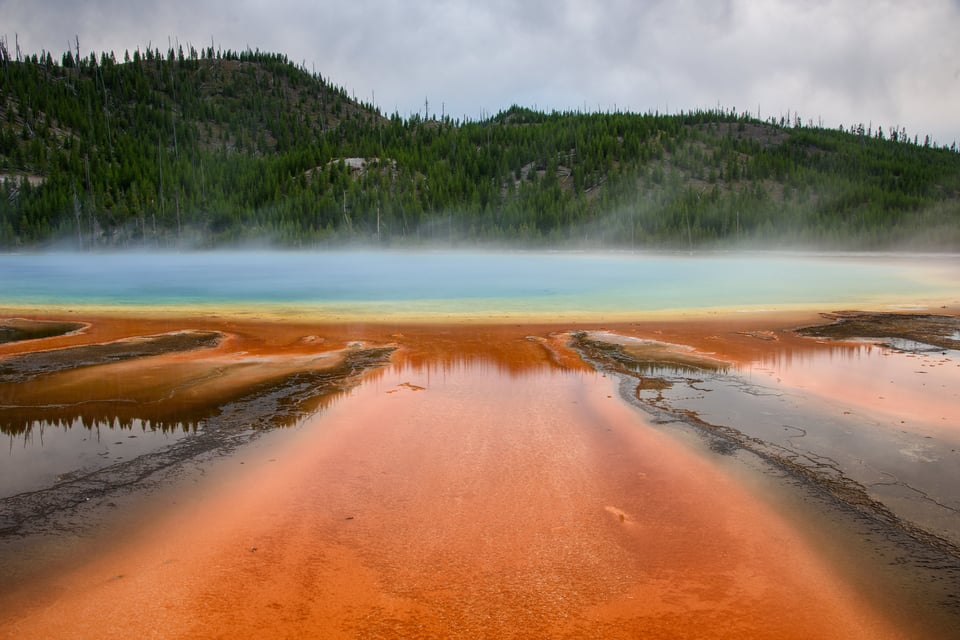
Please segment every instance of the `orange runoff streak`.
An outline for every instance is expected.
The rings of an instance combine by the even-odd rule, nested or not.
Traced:
[[[400,357],[397,364],[369,381],[296,432],[223,460],[196,493],[129,540],[115,541],[79,569],[51,580],[47,598],[0,617],[0,638],[138,637],[203,638],[264,637],[507,637],[892,638],[903,636],[865,602],[783,517],[712,463],[665,434],[649,427],[638,412],[618,400],[613,382],[595,374],[543,366],[514,370],[489,359],[426,365]]]

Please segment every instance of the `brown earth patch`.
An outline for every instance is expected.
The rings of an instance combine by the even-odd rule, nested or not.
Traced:
[[[821,315],[832,323],[804,327],[797,329],[797,333],[807,336],[835,339],[883,339],[906,340],[931,346],[935,348],[956,350],[960,348],[960,317],[949,315],[893,313],[867,313],[855,311],[835,312]],[[895,342],[884,342],[894,348],[900,348]]]

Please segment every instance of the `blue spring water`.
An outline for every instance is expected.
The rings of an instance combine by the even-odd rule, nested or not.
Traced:
[[[325,251],[321,252],[227,251],[219,252],[76,254],[72,253],[0,254],[0,303],[35,305],[207,305],[230,304],[305,305],[345,309],[375,308],[379,312],[415,310],[444,313],[480,313],[491,311],[569,312],[638,311],[826,303],[952,295],[950,278],[930,278],[928,266],[957,270],[958,257],[925,258],[891,255],[872,256],[777,254],[734,255],[608,254],[525,252],[477,252]]]

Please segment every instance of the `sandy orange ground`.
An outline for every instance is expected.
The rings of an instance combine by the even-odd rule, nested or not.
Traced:
[[[0,638],[493,637],[907,638],[858,592],[815,546],[769,503],[696,451],[648,425],[642,415],[619,400],[612,381],[585,370],[546,326],[445,327],[437,326],[259,326],[234,324],[235,348],[264,353],[304,353],[304,335],[324,336],[323,349],[357,339],[401,345],[393,364],[303,426],[213,464],[204,480],[153,499],[159,505],[121,538],[105,533],[84,548],[96,550],[76,565],[0,597]],[[725,358],[750,357],[764,342],[732,331],[731,325],[677,324],[662,332],[665,340],[696,334]],[[111,323],[100,318],[87,338],[61,338],[62,343],[168,330],[172,321]],[[190,328],[223,328],[222,320],[190,321]],[[651,330],[634,324],[622,331]]]

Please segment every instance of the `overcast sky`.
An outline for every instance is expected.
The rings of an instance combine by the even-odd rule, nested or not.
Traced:
[[[248,48],[285,53],[293,62],[305,64],[364,100],[374,99],[381,111],[407,116],[429,104],[431,113],[477,118],[517,104],[545,110],[587,109],[673,112],[720,105],[776,117],[793,113],[831,127],[858,123],[905,127],[911,136],[929,134],[942,144],[960,140],[960,0],[871,1],[867,0],[446,0],[338,0],[334,2],[295,0],[150,0],[0,0],[0,32],[13,47],[15,34],[24,52],[52,51],[59,56],[78,35],[82,53],[153,47],[165,51],[169,42],[238,50]]]

